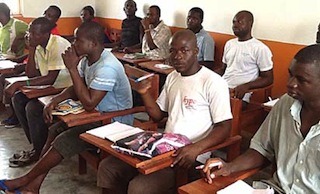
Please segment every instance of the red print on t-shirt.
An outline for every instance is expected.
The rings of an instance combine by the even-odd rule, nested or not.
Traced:
[[[184,96],[183,102],[186,108],[188,109],[193,108],[194,104],[195,104],[195,100],[193,99],[188,99],[187,96]]]

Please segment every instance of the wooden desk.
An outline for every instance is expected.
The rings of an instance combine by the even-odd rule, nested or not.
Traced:
[[[221,176],[214,179],[212,184],[207,183],[202,179],[197,180],[188,184],[179,187],[178,192],[180,194],[214,194],[218,191],[237,181],[238,180],[242,180],[253,175],[258,172],[261,168],[257,168],[253,169],[236,173],[232,173],[234,174],[225,177]]]
[[[27,87],[29,86],[24,86],[20,88],[21,92],[26,95],[29,99],[33,98],[37,98],[38,97],[51,95],[60,93],[65,88],[55,88],[52,86],[33,86]]]
[[[137,64],[143,62],[150,61],[152,60],[147,58],[133,59],[129,59],[124,57],[125,53],[117,52],[112,52],[115,57],[116,55],[116,58],[122,61],[133,64]]]
[[[59,119],[66,123],[68,127],[72,127],[78,125],[90,123],[89,121],[96,117],[100,116],[100,112],[96,111],[89,112],[85,111],[78,114],[70,114],[61,116],[57,116]],[[46,96],[38,98],[38,99],[43,105],[47,105],[50,102],[53,95],[49,95],[51,96]]]
[[[173,68],[163,69],[159,68],[154,65],[159,64],[163,64],[164,62],[165,61],[156,60],[154,61],[150,61],[138,63],[138,65],[139,67],[147,69],[157,73],[168,75],[169,74],[173,71],[176,70],[172,67]]]
[[[80,138],[89,143],[114,156],[134,167],[137,168],[138,171],[143,174],[149,174],[164,168],[169,167],[172,162],[172,160],[171,156],[174,151],[168,152],[164,154],[159,155],[148,160],[141,160],[131,156],[120,153],[116,151],[112,148],[111,147],[112,142],[108,140],[103,139],[87,133],[80,134]]]

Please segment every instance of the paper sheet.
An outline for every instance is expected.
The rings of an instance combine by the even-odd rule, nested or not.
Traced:
[[[138,133],[143,131],[142,129],[133,127],[129,125],[124,124],[117,122],[116,122],[106,125],[87,131],[87,133],[91,134],[104,139],[106,138],[113,142],[114,142],[125,137]]]

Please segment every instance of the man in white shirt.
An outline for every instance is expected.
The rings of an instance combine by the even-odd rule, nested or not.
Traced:
[[[170,60],[176,71],[168,75],[164,88],[156,102],[153,100],[148,91],[152,84],[147,81],[141,83],[140,93],[149,116],[155,121],[159,121],[168,116],[165,132],[181,134],[187,136],[193,143],[177,150],[172,156],[175,158],[172,167],[184,168],[193,172],[197,157],[201,152],[210,147],[221,143],[229,135],[232,115],[230,109],[230,101],[227,84],[221,77],[204,66],[200,65],[197,60],[198,49],[195,34],[189,30],[184,30],[176,33],[173,37],[170,44]],[[98,173],[98,186],[103,187],[103,193],[147,193],[149,194],[176,193],[175,178],[175,169],[169,167],[158,171],[148,175],[142,175],[134,168],[114,157],[110,156],[105,159],[100,163]]]
[[[222,62],[223,62],[223,67],[217,71],[227,82],[231,92],[232,97],[243,99],[243,101],[249,102],[250,96],[249,90],[264,87],[273,84],[273,70],[272,53],[268,47],[260,41],[252,37],[251,32],[254,19],[252,13],[248,11],[239,11],[233,19],[233,24],[232,29],[237,38],[228,41],[225,46]]]

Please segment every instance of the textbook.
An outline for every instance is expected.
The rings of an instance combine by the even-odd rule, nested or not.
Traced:
[[[114,143],[110,146],[114,149],[119,152],[136,157],[143,160],[152,158],[154,156],[174,150],[175,150],[186,145],[191,144],[191,141],[185,136],[179,134],[167,133],[162,133],[154,131],[145,131],[142,129],[121,123],[116,122],[106,125],[85,132],[107,140],[108,140]]]
[[[71,113],[73,114],[77,114],[84,111],[83,107],[80,101],[75,101],[71,99],[66,99],[58,104],[56,108],[52,111],[52,115],[66,115]]]
[[[162,133],[154,131],[144,131],[129,136],[119,140],[114,143],[111,147],[120,152],[126,154],[136,157],[143,160],[152,158],[153,157],[170,151],[175,150],[191,143],[191,142],[186,136],[178,134],[168,133]]]
[[[139,59],[144,58],[147,56],[145,54],[141,53],[134,53],[130,54],[126,54],[125,53],[124,58],[133,59]]]

